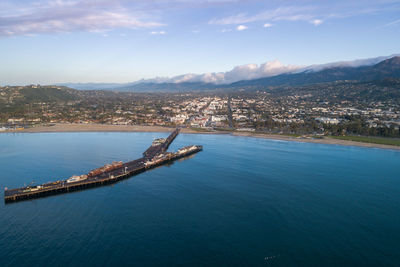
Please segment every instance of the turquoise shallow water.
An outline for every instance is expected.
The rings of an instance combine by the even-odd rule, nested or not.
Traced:
[[[201,144],[205,149],[191,158],[152,170],[116,184],[78,192],[0,206],[0,266],[89,265],[99,266],[122,265],[151,266],[341,266],[400,266],[400,151],[279,141],[220,135],[189,135],[181,134],[169,148],[174,151],[187,144]],[[165,137],[169,133],[39,133],[35,134],[0,134],[0,187],[19,187],[33,180],[38,183],[68,178],[74,174],[80,174],[114,160],[126,161],[138,158],[155,137]]]

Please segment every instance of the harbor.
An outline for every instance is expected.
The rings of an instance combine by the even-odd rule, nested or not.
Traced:
[[[155,139],[149,148],[143,153],[143,157],[129,162],[124,163],[120,161],[111,163],[90,171],[86,174],[77,176],[75,175],[65,180],[57,181],[34,186],[29,186],[13,189],[9,189],[5,188],[4,193],[4,201],[7,203],[37,198],[58,194],[72,192],[89,188],[99,186],[115,183],[119,181],[156,167],[196,153],[204,149],[199,145],[193,145],[184,147],[175,152],[166,152],[169,146],[181,131],[177,128],[166,138]]]

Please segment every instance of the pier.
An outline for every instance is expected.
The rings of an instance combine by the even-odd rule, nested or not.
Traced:
[[[169,146],[179,133],[179,129],[175,129],[167,138],[158,139],[154,140],[151,146],[143,153],[143,157],[126,163],[118,162],[111,164],[107,164],[86,174],[79,176],[74,176],[66,180],[51,182],[35,186],[31,186],[13,189],[4,189],[4,201],[7,203],[43,197],[58,194],[71,192],[114,183],[145,171],[167,163],[196,153],[202,150],[202,146],[198,145],[187,146],[173,153],[166,152]]]

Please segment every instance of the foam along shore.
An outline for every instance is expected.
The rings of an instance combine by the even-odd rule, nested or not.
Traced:
[[[24,129],[18,130],[3,131],[2,133],[13,133],[17,132],[26,133],[61,132],[171,132],[174,128],[170,127],[154,126],[124,125],[93,124],[92,124],[56,124],[52,126],[46,126],[42,125]],[[369,143],[336,139],[327,137],[319,138],[309,138],[288,136],[284,135],[249,132],[243,132],[235,131],[237,132],[225,131],[212,131],[202,130],[200,131],[188,128],[181,129],[181,133],[211,134],[230,134],[236,136],[240,136],[271,139],[289,141],[326,144],[351,146],[355,146],[376,148],[400,150],[400,146]]]

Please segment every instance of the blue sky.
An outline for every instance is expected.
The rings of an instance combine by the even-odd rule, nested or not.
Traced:
[[[286,69],[291,67],[389,55],[400,53],[400,1],[351,1],[313,1],[309,0],[293,1],[283,0],[279,1],[191,0],[151,0],[145,1],[111,0],[91,1],[87,0],[29,1],[1,0],[0,5],[0,84],[25,84],[36,83],[45,84],[67,82],[129,82],[144,78],[172,76],[189,73],[225,72],[243,64],[272,62],[268,70],[276,68]]]

